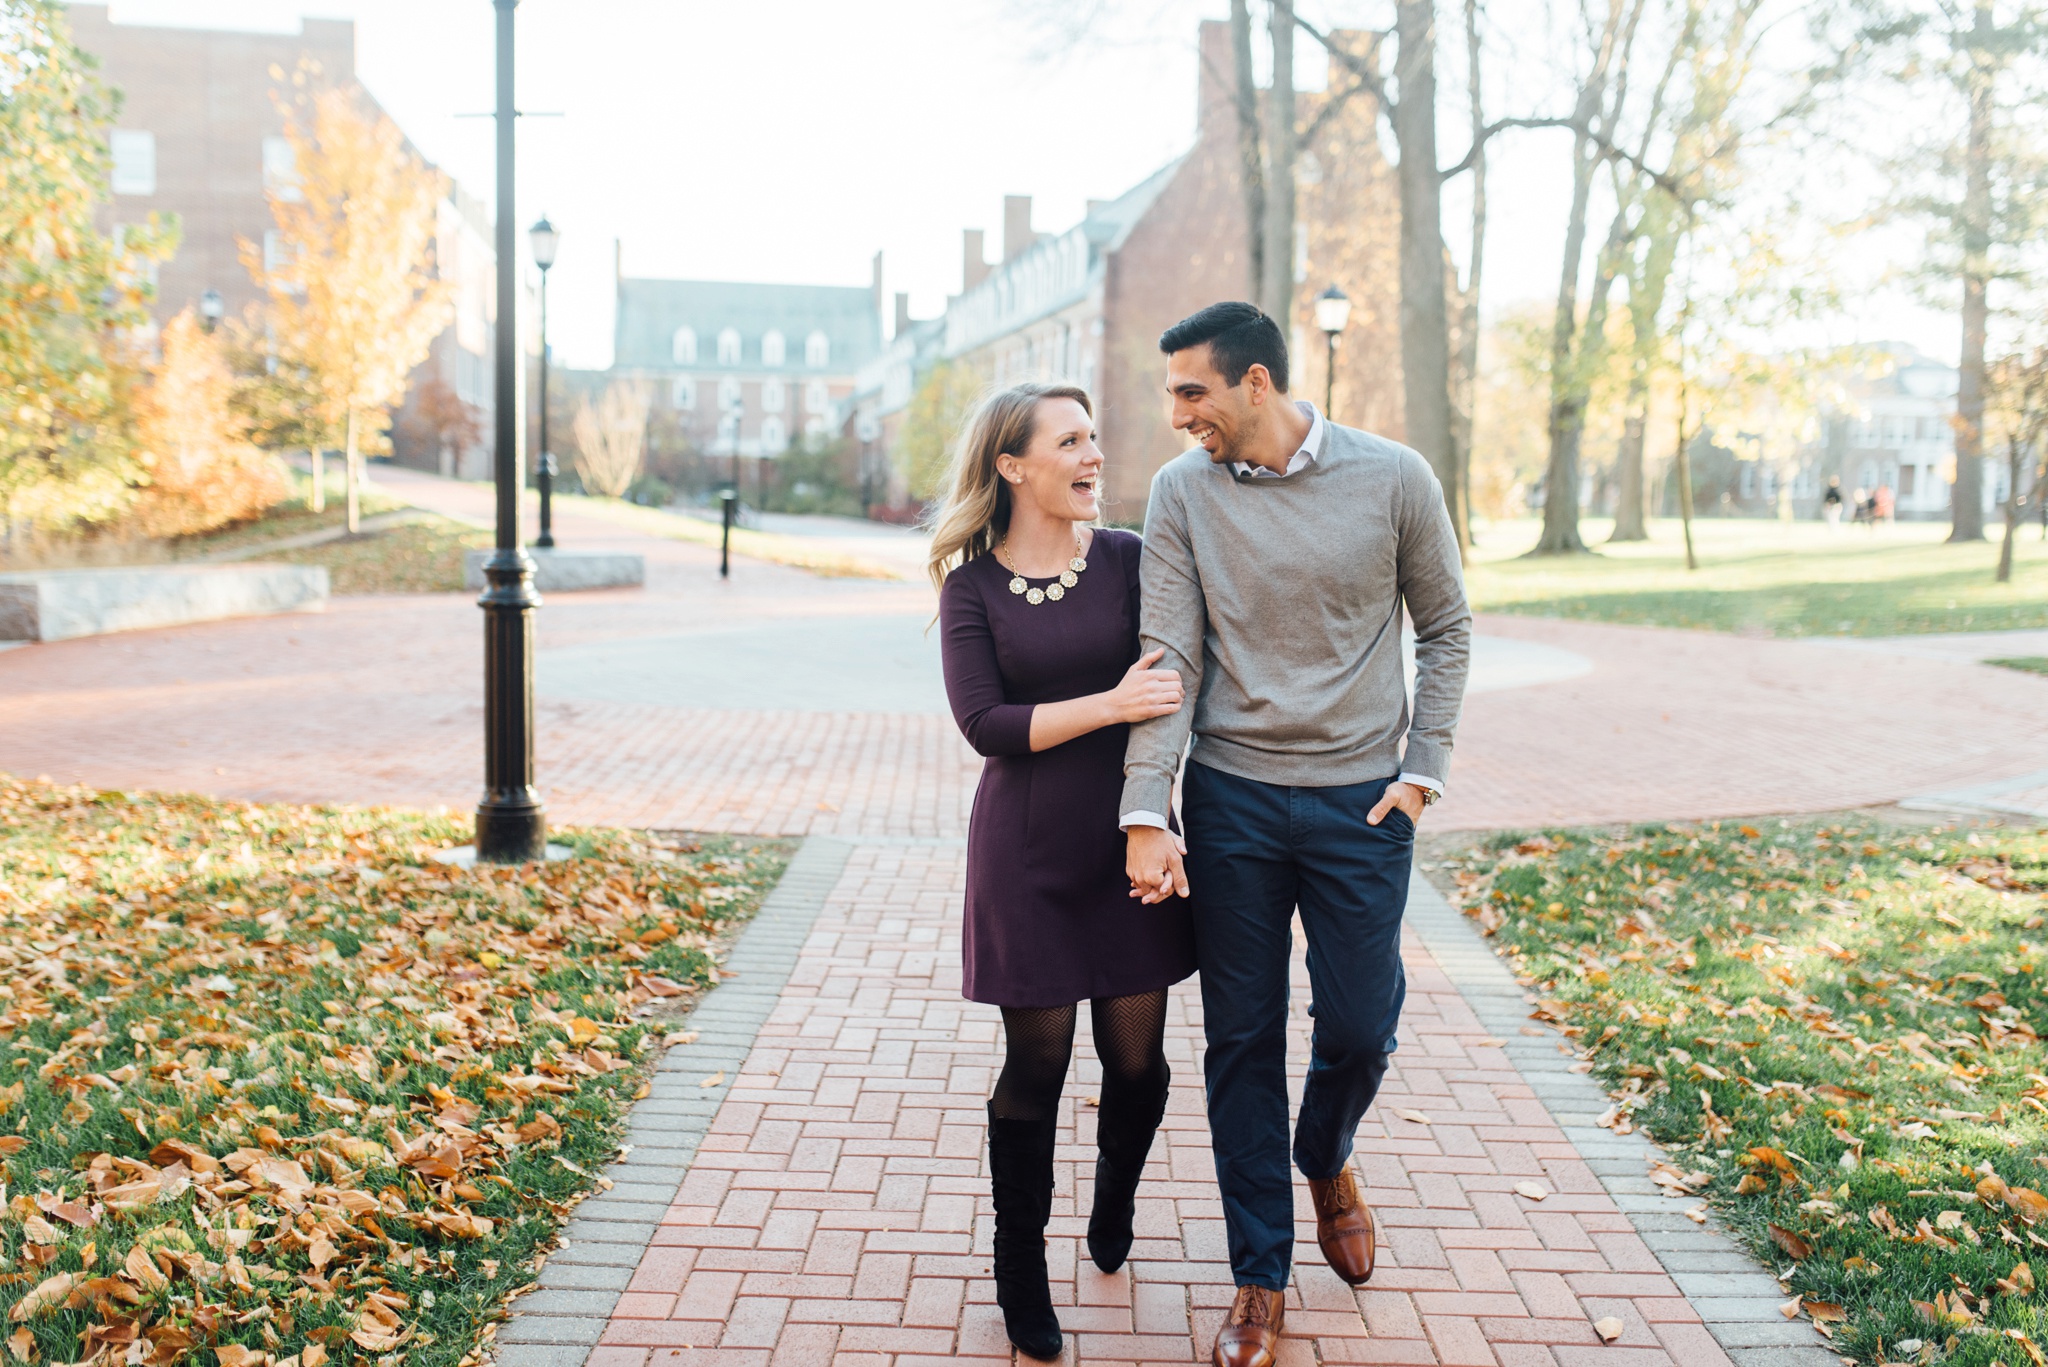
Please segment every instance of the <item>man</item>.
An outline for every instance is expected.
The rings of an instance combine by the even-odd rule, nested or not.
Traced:
[[[1322,1253],[1343,1280],[1360,1285],[1373,1271],[1377,1233],[1350,1163],[1354,1131],[1386,1072],[1405,990],[1398,944],[1417,817],[1443,790],[1466,677],[1470,624],[1455,537],[1438,483],[1419,454],[1382,438],[1330,423],[1310,405],[1289,399],[1287,347],[1275,322],[1249,303],[1216,303],[1162,335],[1174,424],[1200,444],[1161,469],[1152,486],[1142,562],[1144,649],[1165,648],[1157,668],[1180,670],[1188,700],[1179,712],[1132,727],[1121,807],[1134,898],[1191,897],[1205,1018],[1208,1108],[1237,1296],[1213,1350],[1216,1367],[1272,1367],[1294,1244],[1285,1066],[1291,919],[1298,906],[1308,941],[1314,1041],[1292,1157],[1309,1181]],[[1183,796],[1185,864],[1166,824],[1175,773],[1192,729]],[[1416,628],[1417,681],[1411,718],[1400,651],[1403,604]]]

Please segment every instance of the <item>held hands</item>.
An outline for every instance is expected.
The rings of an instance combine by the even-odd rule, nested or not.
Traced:
[[[1133,723],[1171,714],[1179,710],[1184,697],[1179,672],[1152,668],[1164,654],[1164,648],[1155,648],[1132,664],[1118,685],[1103,696],[1114,722]]]
[[[1398,809],[1407,815],[1412,825],[1417,825],[1425,805],[1423,791],[1417,786],[1395,780],[1387,786],[1382,797],[1369,813],[1367,819],[1369,825],[1378,826],[1390,810]]]
[[[1162,902],[1170,895],[1188,897],[1189,888],[1183,864],[1186,847],[1180,837],[1162,827],[1132,826],[1127,829],[1127,873],[1132,885],[1130,896],[1148,904]]]

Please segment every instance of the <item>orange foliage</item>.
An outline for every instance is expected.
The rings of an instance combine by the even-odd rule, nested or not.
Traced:
[[[234,381],[217,339],[203,331],[188,308],[162,329],[162,360],[152,369],[152,382],[137,397],[139,457],[148,475],[130,514],[135,529],[148,537],[170,537],[196,534],[249,518],[285,499],[289,487],[277,459],[252,445],[229,403]]]

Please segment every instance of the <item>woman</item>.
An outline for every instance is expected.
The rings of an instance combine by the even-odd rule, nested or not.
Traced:
[[[1055,1129],[1080,1001],[1087,999],[1104,1077],[1098,1115],[1098,1161],[1087,1245],[1098,1266],[1113,1272],[1130,1252],[1136,1188],[1165,1104],[1170,1074],[1161,1048],[1167,987],[1194,972],[1192,930],[1184,900],[1146,906],[1129,895],[1118,813],[1127,725],[1178,710],[1183,696],[1178,673],[1150,668],[1160,653],[1138,658],[1140,537],[1098,527],[1101,465],[1087,392],[1068,386],[1022,384],[984,401],[957,446],[934,527],[930,571],[940,591],[945,683],[960,730],[986,760],[970,823],[963,951],[965,997],[1002,1008],[1007,1052],[987,1110],[996,1223],[994,1272],[1009,1339],[1028,1356],[1051,1360],[1063,1346],[1048,1287],[1043,1239],[1052,1195]]]

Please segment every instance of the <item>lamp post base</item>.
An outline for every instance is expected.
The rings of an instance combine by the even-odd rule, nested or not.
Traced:
[[[527,863],[545,857],[547,849],[545,812],[536,790],[530,788],[487,794],[476,810],[476,859],[481,862],[505,864]]]
[[[485,617],[485,671],[486,755],[485,794],[476,811],[477,858],[492,863],[523,863],[545,857],[545,811],[533,781],[533,615],[542,602],[533,585],[535,563],[522,549],[498,548],[484,566],[487,587],[478,600]]]

